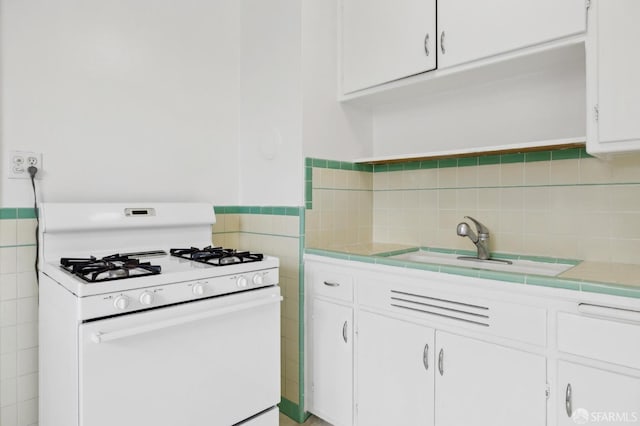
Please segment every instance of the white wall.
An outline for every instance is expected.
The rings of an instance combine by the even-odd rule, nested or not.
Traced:
[[[337,102],[338,66],[338,42],[337,1],[302,0],[302,73],[303,95],[303,148],[305,157],[344,160],[352,160],[356,158],[368,157],[372,155],[372,137],[373,125],[371,111],[350,105]]]
[[[374,112],[374,132],[373,151],[375,156],[420,154],[441,151],[533,142],[566,138],[584,137],[586,133],[584,57],[579,56],[543,71],[476,84],[388,105],[377,107]]]
[[[0,207],[29,206],[32,202],[28,180],[7,180],[7,151],[16,149],[43,152],[42,198],[48,201],[87,201],[140,200],[211,201],[217,204],[234,204],[238,202],[237,165],[238,118],[239,4],[233,0],[55,0],[0,0],[2,69],[0,73],[2,170]]]
[[[302,119],[302,94],[300,69],[301,45],[301,6],[299,0],[242,0],[241,14],[240,119],[240,160],[239,164],[241,203],[247,205],[301,205],[303,200]]]

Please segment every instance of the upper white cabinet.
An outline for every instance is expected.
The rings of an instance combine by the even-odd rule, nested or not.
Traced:
[[[342,0],[342,92],[349,93],[412,75],[435,69],[436,65],[436,0]]]
[[[438,68],[448,67],[527,47],[584,32],[586,28],[586,0],[442,0],[438,4]]]
[[[587,151],[593,155],[640,150],[640,74],[640,57],[637,53],[640,36],[640,0],[592,0],[587,41]]]

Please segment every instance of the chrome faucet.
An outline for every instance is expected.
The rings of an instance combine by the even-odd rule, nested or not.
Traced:
[[[475,224],[477,231],[477,235],[473,232],[468,223],[464,222],[459,223],[457,227],[457,235],[463,237],[469,237],[476,246],[477,248],[477,258],[481,260],[490,260],[489,241],[489,229],[481,223],[469,216],[464,217],[470,220]]]

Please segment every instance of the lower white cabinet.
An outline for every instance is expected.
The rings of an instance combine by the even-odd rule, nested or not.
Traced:
[[[578,424],[640,425],[640,378],[625,375],[560,360],[558,364],[558,387],[556,392],[558,399],[557,426],[568,426]]]
[[[542,356],[444,332],[438,331],[436,335],[437,360],[435,424],[439,426],[481,425],[502,426],[544,426],[546,422],[546,359]]]
[[[336,426],[345,426],[353,424],[353,344],[352,340],[353,332],[353,308],[319,299],[312,299],[312,356],[311,360],[312,376],[312,402],[313,412]]]
[[[357,362],[358,424],[370,426],[413,425],[432,426],[434,422],[434,385],[435,359],[434,330],[427,327],[365,311],[358,311],[358,349]]]

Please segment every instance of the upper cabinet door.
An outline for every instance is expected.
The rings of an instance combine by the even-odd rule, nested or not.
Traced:
[[[342,0],[342,93],[349,93],[434,69],[436,65],[436,0]]]
[[[443,68],[542,43],[563,37],[584,32],[586,28],[586,0],[438,0],[438,67]]]
[[[611,1],[593,0],[589,20],[589,33],[587,39],[587,151],[594,155],[598,154],[640,150],[640,56],[637,52],[640,35],[640,0],[619,0]]]

